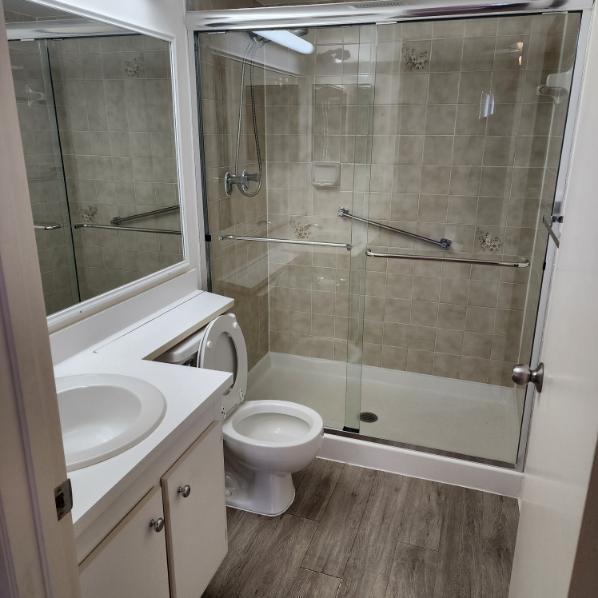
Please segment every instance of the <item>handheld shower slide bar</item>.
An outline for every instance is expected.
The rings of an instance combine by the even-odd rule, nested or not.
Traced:
[[[347,208],[340,207],[337,212],[338,217],[347,218],[373,226],[411,238],[426,243],[431,244],[444,250],[448,250],[453,242],[449,239],[443,238],[439,240],[435,240],[427,237],[398,228],[394,227],[375,221],[353,215]]]
[[[450,257],[427,255],[419,255],[392,253],[381,253],[373,251],[368,248],[365,253],[369,257],[396,259],[439,262],[447,262],[480,265],[519,268],[525,268],[529,267],[529,259],[521,258],[517,261],[489,260],[468,258]]]

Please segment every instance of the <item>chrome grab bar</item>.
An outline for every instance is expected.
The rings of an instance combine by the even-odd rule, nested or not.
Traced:
[[[267,242],[289,244],[300,245],[334,247],[344,248],[347,250],[351,250],[351,244],[319,241],[313,241],[286,239],[262,237],[230,235],[221,235],[217,237],[220,240],[239,240],[246,241]]]
[[[462,263],[468,264],[519,268],[525,268],[529,267],[529,260],[522,258],[518,261],[510,261],[492,260],[476,259],[453,257],[416,255],[393,253],[383,253],[375,252],[368,248],[365,254],[370,257],[397,259],[403,259],[423,261],[443,262]]]
[[[182,231],[171,229],[157,229],[153,228],[131,227],[110,225],[106,225],[87,223],[79,223],[73,225],[73,229],[104,229],[108,230],[131,231],[146,233],[168,234],[173,235],[181,235]]]
[[[110,223],[117,226],[123,223],[146,218],[154,216],[157,216],[177,211],[181,208],[179,205],[173,205],[161,208],[154,210],[144,212],[122,217],[115,217],[111,219]]]
[[[368,219],[356,216],[350,213],[348,209],[340,207],[337,212],[338,217],[348,218],[354,220],[402,235],[416,240],[434,245],[444,250],[448,250],[452,244],[451,240],[444,238],[436,240],[401,229]]]
[[[44,224],[40,225],[34,224],[34,229],[37,230],[56,230],[62,228],[62,224],[54,223],[52,224]]]

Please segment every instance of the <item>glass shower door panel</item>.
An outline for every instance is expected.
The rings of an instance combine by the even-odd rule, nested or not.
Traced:
[[[10,41],[9,47],[27,174],[29,191],[35,227],[35,232],[47,314],[55,313],[79,301],[73,245],[62,162],[50,76],[46,41]]]
[[[354,309],[351,296],[352,258],[345,245],[352,242],[352,227],[337,215],[340,205],[352,208],[354,199],[353,177],[356,151],[363,146],[355,130],[359,117],[358,84],[360,49],[360,28],[319,28],[298,33],[315,48],[308,56],[239,32],[198,36],[205,179],[207,195],[212,290],[235,298],[238,315],[248,343],[251,370],[248,399],[286,399],[308,405],[320,413],[329,429],[358,426],[360,384],[359,377],[361,339],[355,337],[350,323],[358,314],[360,292]],[[235,184],[228,195],[222,182],[226,172],[259,172],[255,138],[259,138],[263,165],[262,186],[256,197],[244,197]],[[348,386],[353,389],[351,423],[347,423],[345,411]],[[238,239],[247,236],[278,239],[282,242],[263,242]],[[352,357],[353,369],[346,367]]]
[[[462,263],[431,262],[392,258],[368,258],[366,270],[362,409],[376,413],[378,421],[361,425],[361,434],[405,444],[504,463],[515,464],[523,409],[523,392],[510,381],[513,364],[530,359],[547,239],[540,216],[552,209],[580,19],[577,13],[404,23],[377,27],[373,151],[368,206],[369,219],[435,239],[448,238],[453,242],[447,251],[371,225],[368,229],[368,246],[378,253],[509,261],[529,260],[530,267],[521,269]]]

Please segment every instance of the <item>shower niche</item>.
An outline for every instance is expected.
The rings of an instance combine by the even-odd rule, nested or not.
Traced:
[[[249,399],[289,399],[317,409],[330,431],[507,467],[522,467],[531,393],[511,381],[513,365],[531,361],[549,235],[542,217],[552,214],[581,17],[575,12],[308,28],[299,38],[313,47],[311,53],[297,53],[288,43],[256,43],[260,31],[196,33],[206,204],[212,290],[235,297],[237,313],[247,340],[250,363]],[[224,175],[235,165],[257,173],[261,154],[262,185],[254,197],[224,190]]]
[[[10,54],[47,313],[50,315],[181,262],[183,256],[173,117],[169,43],[22,0],[4,2]]]

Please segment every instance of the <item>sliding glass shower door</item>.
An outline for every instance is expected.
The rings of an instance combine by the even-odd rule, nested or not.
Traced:
[[[510,380],[515,363],[530,363],[548,236],[541,217],[552,213],[580,23],[578,12],[314,28],[286,32],[312,45],[313,53],[304,54],[243,31],[197,34],[212,290],[234,297],[250,353],[249,399],[287,399],[310,405],[323,415],[326,427],[407,446],[510,465],[516,464],[526,400],[524,391]]]
[[[364,324],[362,410],[378,415],[377,421],[361,425],[360,434],[405,444],[511,464],[516,462],[525,397],[524,389],[511,381],[513,365],[530,360],[548,236],[541,217],[552,210],[580,22],[578,13],[414,22],[381,26],[376,29],[374,115],[371,174],[368,197],[369,220],[380,223],[368,225]],[[392,230],[388,226],[428,238],[414,239]]]

